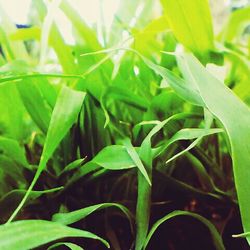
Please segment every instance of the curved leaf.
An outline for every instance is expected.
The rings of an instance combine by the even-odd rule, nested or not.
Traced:
[[[55,248],[59,247],[60,250],[60,246],[65,246],[72,250],[83,250],[83,248],[73,243],[67,242],[61,242],[57,243],[49,247],[47,250],[55,249]]]
[[[20,221],[14,222],[0,226],[0,250],[23,250],[32,249],[39,246],[55,240],[67,237],[80,237],[93,239],[101,241],[107,248],[110,245],[105,240],[90,232],[69,227],[54,222],[42,220],[24,220]]]
[[[127,208],[122,205],[115,203],[101,203],[103,204],[99,204],[87,207],[77,210],[67,213],[58,213],[53,215],[52,220],[61,224],[68,225],[76,222],[85,218],[96,211],[103,209],[105,209],[111,207],[115,207],[121,210],[127,217],[130,221],[131,226],[131,219],[132,217],[130,212]]]
[[[198,220],[204,224],[209,230],[211,234],[214,244],[215,248],[218,250],[225,250],[222,240],[217,230],[213,224],[205,218],[197,214],[185,211],[177,211],[179,210],[172,212],[162,218],[155,223],[152,227],[148,235],[144,245],[143,249],[146,249],[150,240],[152,237],[154,233],[162,223],[166,222],[168,220],[178,216],[190,216]]]
[[[172,144],[177,141],[184,140],[190,140],[204,137],[205,136],[206,136],[218,133],[223,132],[223,129],[209,129],[191,128],[185,128],[178,131],[163,145],[159,147],[153,149],[155,157],[162,153],[165,150]],[[194,144],[194,146],[199,142],[197,141],[198,142]]]
[[[233,167],[235,183],[237,192],[244,230],[245,232],[250,231],[250,212],[249,214],[250,204],[249,187],[250,171],[248,164],[250,160],[250,109],[225,85],[216,78],[203,67],[195,57],[190,54],[182,53],[177,56],[178,61],[180,61],[181,69],[184,76],[188,74],[192,76],[193,82],[199,90],[201,96],[209,111],[216,117],[217,117],[224,126],[230,141],[232,152]],[[247,237],[249,244],[250,242],[250,237]]]

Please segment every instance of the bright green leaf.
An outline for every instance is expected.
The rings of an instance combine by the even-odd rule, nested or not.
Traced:
[[[110,246],[105,240],[90,232],[82,230],[72,228],[53,222],[42,220],[24,220],[10,223],[6,225],[0,225],[0,248],[3,250],[23,250],[32,249],[39,246],[50,242],[59,239],[67,237],[79,237],[88,238],[100,241],[108,247]]]

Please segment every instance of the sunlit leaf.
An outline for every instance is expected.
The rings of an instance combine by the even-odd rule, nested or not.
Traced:
[[[192,51],[201,55],[209,50],[213,49],[214,45],[212,23],[210,12],[208,0],[195,0],[191,1],[179,0],[160,0],[163,5],[169,25],[177,38],[181,43]]]

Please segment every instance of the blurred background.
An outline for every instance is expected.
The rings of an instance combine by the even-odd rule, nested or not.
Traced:
[[[127,24],[132,28],[136,21],[132,19],[130,23],[126,23],[126,20],[117,20],[117,13],[119,9],[124,7],[126,1],[122,0],[71,0],[70,3],[73,7],[81,16],[89,26],[94,27],[100,32],[102,32],[104,28],[107,35],[112,31],[110,30],[113,20],[120,21],[121,25]],[[32,12],[33,0],[0,0],[0,5],[10,18],[18,25],[31,25],[36,18],[36,13]],[[215,33],[219,33],[226,19],[230,12],[246,6],[250,4],[250,0],[210,0],[211,9],[214,19],[214,29]],[[60,9],[56,9],[53,15],[53,17],[63,35],[66,42],[70,44],[73,43],[71,24]],[[150,1],[141,1],[141,4],[135,9],[129,9],[128,12],[134,13],[135,20],[138,15],[139,16],[144,7]],[[154,0],[153,7],[151,10],[152,14],[156,16],[160,16],[162,10],[158,0]],[[46,0],[47,4],[49,4],[53,1]],[[54,1],[55,3],[61,1]]]

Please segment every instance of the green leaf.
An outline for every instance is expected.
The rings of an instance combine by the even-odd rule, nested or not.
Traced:
[[[23,199],[8,221],[8,223],[15,217],[24,204],[35,184],[39,177],[41,173],[45,168],[48,161],[61,141],[75,122],[82,106],[83,101],[86,93],[73,90],[67,87],[63,86],[59,94],[54,108],[49,126],[43,150],[40,160],[38,169],[30,186],[25,195]]]
[[[8,218],[11,214],[12,210],[14,210],[22,200],[22,199],[27,191],[28,190],[16,189],[5,194],[0,200],[0,209],[1,219],[4,220]],[[64,188],[62,187],[57,187],[59,188],[55,188],[41,191],[31,191],[30,195],[29,195],[27,203],[33,201],[41,196],[41,195],[55,192],[59,191]]]
[[[35,123],[40,128],[42,132],[46,134],[48,129],[51,116],[51,111],[49,108],[36,85],[32,81],[28,80],[30,81],[22,81],[19,83],[17,85],[21,98],[26,109]]]
[[[21,29],[16,30],[14,34],[13,32],[10,36],[10,40],[14,41],[19,40],[25,41],[26,40],[30,40],[34,39],[35,40],[39,40],[41,36],[41,29],[39,28],[40,27],[34,26],[32,27]]]
[[[186,128],[178,131],[168,140],[163,145],[156,148],[154,148],[154,153],[155,157],[162,153],[165,150],[172,144],[176,142],[176,141],[185,140],[190,140],[200,138],[199,141],[202,137],[218,133],[223,132],[223,129],[208,129],[190,128]]]
[[[47,76],[39,75],[38,76],[33,78],[32,81],[40,91],[41,94],[46,101],[50,108],[53,109],[55,105],[57,96],[58,93],[53,84],[52,85],[46,77]],[[62,77],[62,78],[66,75],[54,75],[54,77],[58,77],[58,78]],[[27,77],[26,80],[27,82]]]
[[[226,41],[231,42],[239,37],[243,34],[243,32],[245,29],[250,23],[250,17],[249,19],[250,13],[250,6],[243,8],[238,10],[231,13],[227,22],[220,36],[222,39],[222,40]]]
[[[11,250],[9,249],[18,250],[23,250],[32,249],[39,246],[50,242],[59,239],[67,237],[79,237],[88,238],[101,241],[107,248],[110,245],[105,240],[90,232],[82,230],[72,228],[53,222],[42,220],[25,220],[21,221],[14,222],[0,226],[0,248],[3,250]]]
[[[221,132],[223,132],[223,130],[221,129],[212,129],[206,130],[208,129],[195,130],[195,128],[193,132],[191,128],[188,132],[188,130],[184,129],[184,131],[182,130],[179,131],[169,140],[169,144],[166,145],[168,146],[174,142],[178,140],[189,139],[194,139],[195,137],[195,140],[186,148],[169,159],[168,159],[166,163],[168,163],[184,154],[185,153],[189,151],[197,145],[201,140],[204,136],[206,136]]]
[[[24,167],[29,168],[28,165],[27,158],[26,160],[25,152],[24,148],[19,145],[18,141],[8,138],[0,136],[0,154],[4,155],[10,158],[16,162],[17,163]]]
[[[125,146],[119,145],[110,145],[112,146],[108,146],[103,149],[93,158],[92,162],[97,164],[102,167],[106,169],[115,170],[127,169],[136,167],[135,163],[130,156],[127,151]]]
[[[111,207],[113,207],[117,208],[123,212],[130,221],[131,224],[131,214],[129,210],[125,207],[122,205],[115,203],[101,203],[103,204],[98,204],[87,207],[77,210],[67,213],[58,213],[53,215],[52,220],[61,224],[66,225],[72,224],[76,222],[85,218],[96,211],[97,211]]]
[[[202,106],[204,105],[203,101],[196,89],[190,84],[192,83],[187,82],[174,74],[174,73],[167,69],[161,66],[155,64],[151,61],[136,51],[132,49],[128,49],[138,55],[148,67],[152,69],[155,73],[160,75],[163,79],[167,81],[167,82],[176,92],[179,96],[185,100],[190,102],[195,105]]]
[[[161,0],[169,25],[176,37],[179,41],[181,43],[187,48],[201,56],[205,55],[201,53],[206,53],[210,50],[214,48],[214,41],[213,34],[212,21],[210,11],[209,4],[207,0],[194,0],[190,1],[182,0]]]
[[[126,104],[136,108],[143,111],[146,111],[148,107],[148,104],[146,99],[139,96],[135,94],[127,88],[122,87],[118,86],[112,86],[107,88],[102,96],[101,101],[101,103],[106,119],[104,127],[106,127],[110,120],[110,119],[107,109],[108,111],[108,104],[112,99],[112,105],[116,99],[117,100],[125,103]]]
[[[125,103],[141,110],[146,111],[148,107],[148,103],[147,99],[141,97],[137,95],[132,91],[131,92],[128,88],[117,86],[110,86],[112,87],[108,87],[103,96],[103,98],[107,99],[106,101],[110,100],[112,97],[112,100],[117,100],[121,101]]]
[[[15,84],[13,83],[7,83],[9,84],[4,84],[0,86],[0,107],[1,111],[0,122],[0,135],[2,135],[13,138],[14,139],[19,139],[23,138],[23,130],[22,132],[23,124],[22,125],[23,118],[23,114],[24,108],[17,89]]]
[[[64,174],[68,172],[76,169],[81,167],[85,159],[85,158],[81,159],[78,159],[70,163],[66,166],[65,167],[61,172],[60,175]]]
[[[93,173],[101,169],[101,167],[95,163],[91,161],[89,161],[78,169],[74,175],[70,178],[66,184],[65,189],[72,185],[74,183],[78,181],[78,180],[91,173]]]
[[[23,174],[23,168],[18,165],[13,159],[6,156],[0,154],[0,166],[1,172],[5,175],[3,176],[11,177],[11,179],[15,182],[11,185],[15,184],[13,185],[17,187],[21,186],[25,186],[26,185],[26,181]],[[4,179],[1,179],[2,185],[5,181],[6,182],[8,183],[8,178]],[[10,187],[11,186],[10,183],[9,183]],[[10,182],[10,179],[9,181]]]
[[[203,100],[206,105],[208,110],[223,124],[227,133],[231,144],[233,165],[234,177],[241,214],[243,226],[245,232],[250,231],[250,215],[249,211],[250,207],[250,198],[248,190],[249,188],[250,170],[248,166],[250,159],[250,110],[230,89],[211,74],[200,64],[196,58],[189,54],[183,53],[177,56],[178,61],[182,61],[181,65],[186,65],[181,69],[185,77],[187,70],[193,77],[193,82],[197,87]],[[248,242],[250,243],[250,237],[247,237]]]
[[[144,244],[143,250],[144,249],[145,250],[147,247],[151,238],[160,225],[166,221],[178,216],[190,216],[198,220],[204,224],[209,230],[211,234],[214,245],[217,250],[225,250],[222,240],[217,230],[213,224],[205,218],[197,214],[185,211],[177,211],[179,210],[172,212],[167,215],[163,217],[154,224],[151,229]]]
[[[47,162],[52,155],[56,148],[72,126],[75,122],[79,113],[85,96],[85,92],[76,91],[64,86],[61,91],[57,99],[55,107],[53,111],[44,147],[39,166],[45,166]]]
[[[73,250],[83,250],[83,248],[73,243],[67,242],[58,242],[60,243],[56,243],[48,248],[47,250],[56,249],[54,248],[59,249],[60,249],[60,245],[61,246],[65,246],[70,249]],[[58,246],[59,248],[57,248]]]
[[[134,162],[135,164],[141,172],[142,174],[145,178],[149,184],[150,185],[152,185],[146,170],[137,152],[131,143],[129,138],[125,138],[123,141],[124,146],[125,146],[128,153],[131,158]]]
[[[141,250],[147,235],[149,223],[151,206],[151,187],[143,175],[139,171],[138,176],[138,193],[137,197],[136,218],[137,228],[136,243],[135,250]],[[146,170],[151,182],[152,174],[152,170],[153,152],[151,146],[151,141],[152,137],[162,129],[166,124],[172,120],[176,120],[186,118],[191,114],[180,113],[172,116],[165,120],[159,123],[151,130],[143,141],[140,147],[139,152],[140,159],[142,160],[146,167]]]

